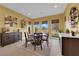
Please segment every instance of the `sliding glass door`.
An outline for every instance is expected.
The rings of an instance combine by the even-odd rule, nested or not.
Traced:
[[[52,31],[52,36],[57,36],[59,29],[59,20],[57,18],[56,20],[52,20],[51,23],[51,31],[52,29],[51,33]]]

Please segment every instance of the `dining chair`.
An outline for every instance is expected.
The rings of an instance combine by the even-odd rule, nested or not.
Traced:
[[[25,38],[25,47],[27,47],[28,42],[32,42],[33,40],[33,38],[31,36],[27,37],[26,32],[24,32]]]
[[[48,47],[49,42],[48,41],[49,34],[47,33],[43,34],[42,35],[42,40],[45,41],[46,41]]]
[[[42,49],[42,39],[41,41],[42,37],[42,36],[38,34],[40,33],[34,33],[34,50],[36,50],[36,47],[39,46],[41,47],[41,51]]]

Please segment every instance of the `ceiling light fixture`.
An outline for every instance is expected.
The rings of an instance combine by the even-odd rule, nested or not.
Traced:
[[[29,15],[31,15],[31,13],[26,14]]]
[[[51,7],[56,8],[58,7],[58,4],[47,4]]]
[[[57,8],[58,6],[59,5],[54,5],[54,8]]]

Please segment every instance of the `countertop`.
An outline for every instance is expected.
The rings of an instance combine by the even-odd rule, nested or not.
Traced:
[[[61,33],[60,32],[59,37],[64,37],[75,38],[79,38],[79,35],[73,36],[71,34]]]

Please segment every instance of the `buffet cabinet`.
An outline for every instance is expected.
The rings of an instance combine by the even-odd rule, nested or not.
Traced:
[[[8,33],[0,33],[0,46],[4,47],[5,46],[9,44],[15,43],[16,42],[20,40],[22,40],[22,33],[20,32],[12,32]]]

